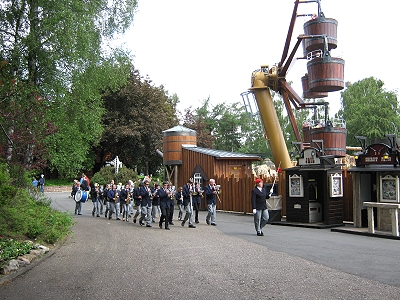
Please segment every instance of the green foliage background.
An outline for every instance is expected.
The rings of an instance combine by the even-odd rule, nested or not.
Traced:
[[[395,91],[389,91],[384,88],[384,81],[370,77],[351,84],[341,93],[342,99],[342,107],[338,114],[346,120],[348,133],[347,146],[360,146],[358,141],[353,137],[358,136],[366,136],[369,142],[374,139],[381,139],[385,137],[385,134],[396,133],[400,126],[399,105]]]
[[[0,162],[0,236],[4,237],[11,237],[15,239],[34,239],[52,244],[58,241],[70,233],[73,225],[73,218],[67,213],[62,213],[50,207],[51,200],[41,193],[36,189],[18,188],[12,185],[12,180],[9,175],[6,164]]]
[[[127,180],[132,180],[134,183],[138,178],[138,176],[136,172],[126,167],[123,167],[119,169],[117,174],[115,174],[115,170],[113,166],[107,166],[102,168],[101,168],[99,172],[95,173],[91,179],[91,183],[97,183],[104,186],[112,181],[113,179],[116,184],[120,182],[124,185],[129,181]]]

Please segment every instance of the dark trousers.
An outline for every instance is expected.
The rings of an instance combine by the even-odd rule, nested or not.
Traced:
[[[169,213],[169,223],[172,223],[173,221],[174,205],[173,203],[171,206],[170,204]]]
[[[198,222],[199,206],[199,203],[195,202],[193,203],[193,207],[195,214],[195,222]]]
[[[165,228],[168,228],[170,212],[170,208],[168,207],[164,207],[162,208],[161,209],[161,216],[159,222],[159,226],[162,227],[162,223],[165,222]]]

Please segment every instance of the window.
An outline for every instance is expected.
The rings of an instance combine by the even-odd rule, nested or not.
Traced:
[[[197,182],[198,182],[200,187],[203,187],[202,182],[203,184],[203,180],[201,174],[202,173],[194,173],[193,179],[195,184]]]

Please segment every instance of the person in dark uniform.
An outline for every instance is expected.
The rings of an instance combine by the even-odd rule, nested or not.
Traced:
[[[216,199],[218,191],[217,191],[214,179],[209,179],[209,183],[205,188],[206,197],[206,201],[208,209],[208,212],[206,218],[206,222],[208,225],[212,224],[210,225],[216,226]]]
[[[175,194],[175,198],[177,202],[178,210],[179,208],[178,220],[181,221],[182,221],[183,211],[183,202],[182,191],[182,187],[179,187],[177,192]]]
[[[272,187],[268,195],[264,187],[264,183],[261,178],[257,178],[255,182],[256,182],[256,186],[251,193],[251,200],[254,217],[254,221],[255,229],[257,233],[257,236],[264,236],[262,229],[268,223],[269,216],[267,208],[266,199],[269,199],[273,191]]]
[[[152,208],[151,215],[152,223],[155,223],[155,219],[158,212],[159,217],[160,215],[161,217],[160,204],[160,199],[158,193],[159,188],[160,190],[160,185],[157,183],[155,183],[153,188],[151,188],[151,192],[153,196],[152,201]]]
[[[108,213],[108,219],[112,219],[112,215],[115,210],[117,220],[120,220],[120,192],[116,189],[116,185],[114,184],[111,189],[111,190],[108,191],[107,196],[110,206]]]
[[[134,199],[136,208],[136,212],[133,218],[133,222],[136,223],[137,218],[141,213],[141,208],[142,198],[140,195],[140,191],[144,184],[142,183],[144,182],[139,182],[139,186],[134,190]]]
[[[159,227],[162,228],[162,223],[165,222],[165,229],[167,230],[171,229],[169,227],[170,206],[170,202],[174,200],[170,198],[170,193],[168,190],[168,182],[164,182],[162,188],[158,189],[157,193],[159,197],[160,208],[161,210],[161,214],[159,222]]]
[[[189,220],[189,224],[188,227],[191,228],[196,228],[196,227],[193,223],[192,199],[193,187],[193,183],[192,179],[189,179],[186,185],[184,185],[182,189],[183,201],[184,209],[186,212],[185,216],[181,224],[183,226],[184,226],[186,221]]]
[[[107,184],[103,192],[104,196],[103,195],[104,199],[105,207],[106,207],[105,212],[105,218],[109,217],[108,216],[108,215],[110,208],[110,203],[108,197],[108,191],[112,189],[111,184]]]
[[[171,182],[169,182],[168,185],[168,189],[170,197],[170,208],[169,221],[169,225],[174,225],[173,221],[174,207],[174,190]]]
[[[95,214],[97,217],[100,217],[100,213],[99,196],[99,187],[97,183],[94,184],[94,186],[92,182],[91,191],[90,189],[91,198],[93,205],[92,215],[94,218]]]
[[[120,204],[123,208],[123,216],[122,220],[128,222],[129,222],[128,217],[129,219],[129,209],[128,205],[130,201],[130,188],[129,184],[126,184],[124,189],[123,187],[120,192]]]
[[[201,202],[201,195],[203,191],[202,191],[200,187],[199,182],[195,182],[194,190],[193,192],[192,199],[193,205],[193,209],[195,213],[195,223],[199,223],[199,219],[198,217],[200,204]]]
[[[139,193],[141,197],[141,210],[142,208],[141,216],[139,220],[139,224],[142,226],[144,225],[143,220],[147,221],[146,222],[146,227],[152,227],[151,224],[151,215],[152,203],[150,198],[150,194],[151,192],[149,186],[150,182],[145,180],[143,185],[140,189]]]

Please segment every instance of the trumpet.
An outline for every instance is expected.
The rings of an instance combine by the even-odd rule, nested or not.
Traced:
[[[214,185],[213,187],[213,191],[216,191],[216,194],[220,194],[221,192],[221,188],[220,190],[221,186],[219,185]]]
[[[174,199],[175,195],[174,194],[174,190],[172,188],[168,188],[167,191],[167,192],[169,195],[170,199]]]
[[[157,189],[159,188],[155,189],[154,193],[151,193],[151,194],[153,198],[157,196],[158,192],[159,189]]]

